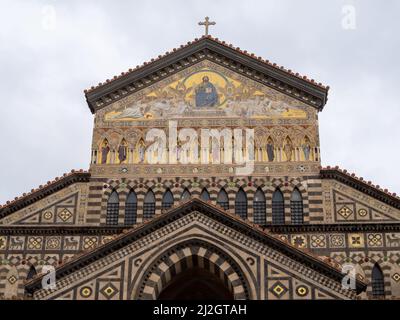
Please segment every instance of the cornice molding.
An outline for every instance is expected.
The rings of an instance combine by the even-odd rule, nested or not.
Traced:
[[[85,92],[87,102],[92,113],[97,111],[112,103],[153,84],[197,63],[206,59],[247,77],[314,107],[321,111],[326,103],[329,87],[325,87],[309,80],[305,77],[301,78],[289,70],[279,68],[274,64],[268,63],[252,55],[224,44],[210,37],[204,37],[187,45],[138,68],[106,82]]]
[[[40,200],[66,187],[75,183],[84,182],[89,182],[90,177],[90,173],[82,171],[83,172],[75,172],[75,171],[63,177],[57,178],[51,182],[49,181],[45,186],[41,186],[37,189],[28,194],[24,194],[22,197],[18,198],[11,202],[9,202],[4,206],[0,208],[0,219],[8,215],[34,203],[35,202]]]
[[[374,185],[369,182],[365,182],[362,178],[357,178],[354,174],[350,175],[344,170],[340,170],[337,168],[324,168],[320,170],[320,174],[322,179],[333,179],[351,187],[366,194],[395,208],[400,209],[400,198],[395,195],[390,193],[385,190],[380,189],[379,186]]]
[[[113,235],[122,233],[125,230],[132,228],[131,226],[56,226],[15,226],[11,225],[9,226],[0,226],[0,235],[41,235],[45,236],[62,235]]]
[[[340,223],[332,224],[314,224],[292,225],[263,225],[262,228],[268,232],[280,234],[306,233],[311,232],[319,232],[317,233],[326,232],[400,232],[400,221],[396,223],[354,223],[338,224]]]

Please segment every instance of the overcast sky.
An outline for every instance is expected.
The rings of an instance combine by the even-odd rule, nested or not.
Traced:
[[[0,132],[2,139],[0,163],[0,204],[34,188],[72,169],[89,169],[93,117],[85,101],[83,90],[102,81],[202,35],[203,29],[196,24],[207,15],[218,24],[210,29],[212,35],[330,86],[329,100],[320,116],[320,135],[323,166],[338,165],[393,192],[400,193],[399,163],[400,159],[400,112],[398,99],[400,68],[399,58],[400,54],[400,1],[347,0],[311,1],[248,1],[206,1],[148,1],[51,0],[35,1],[0,0],[0,91],[1,103]]]

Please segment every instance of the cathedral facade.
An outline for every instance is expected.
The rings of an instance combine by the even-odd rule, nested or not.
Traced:
[[[94,124],[90,167],[88,171],[77,170],[49,182],[0,207],[0,294],[3,298],[88,300],[199,299],[305,300],[314,299],[394,299],[400,297],[400,197],[338,168],[321,168],[319,140],[318,115],[327,103],[328,87],[207,35],[85,91],[87,103],[94,116]]]

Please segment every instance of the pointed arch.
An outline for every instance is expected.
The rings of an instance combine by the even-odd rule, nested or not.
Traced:
[[[284,198],[282,193],[280,189],[278,187],[273,194],[272,201],[272,223],[275,224],[283,224],[285,223],[284,204]]]
[[[290,204],[291,210],[291,220],[292,224],[303,224],[304,222],[303,204],[303,200],[300,191],[296,188],[292,191]]]
[[[182,193],[181,198],[181,200],[187,200],[191,198],[191,194],[187,188],[186,187]]]
[[[144,200],[143,211],[143,217],[144,219],[148,219],[152,218],[155,214],[155,196],[152,190],[153,189],[149,189],[145,196]]]
[[[107,225],[116,225],[118,224],[119,210],[119,198],[118,193],[114,190],[113,190],[109,197],[107,205],[106,222]]]
[[[172,193],[169,188],[165,191],[165,192],[163,196],[162,203],[162,209],[168,209],[172,207],[174,203],[174,198]]]
[[[247,219],[248,208],[247,204],[247,196],[245,192],[242,188],[239,188],[239,189],[236,195],[235,202],[235,213],[243,219]]]
[[[201,191],[200,198],[204,201],[209,201],[210,199],[210,195],[207,189],[208,188],[203,188],[202,193]]]
[[[265,224],[266,222],[266,200],[265,195],[261,188],[258,188],[255,194],[253,202],[253,215],[254,223],[259,224]]]
[[[385,291],[384,276],[382,271],[378,263],[375,263],[374,268],[373,266],[371,277],[372,295],[374,298],[378,298],[386,296],[385,295]]]
[[[136,193],[132,190],[131,190],[128,195],[125,206],[125,225],[132,225],[136,224],[137,216],[137,197]]]
[[[33,279],[37,274],[36,268],[32,265],[31,266],[28,272],[26,279],[27,280]]]
[[[220,206],[225,210],[229,210],[229,200],[228,195],[223,187],[220,191],[218,194],[217,199],[217,204]]]

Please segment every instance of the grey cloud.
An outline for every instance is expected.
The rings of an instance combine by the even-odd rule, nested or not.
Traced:
[[[398,59],[400,46],[398,34],[400,23],[397,17],[400,7],[400,3],[396,0],[381,2],[369,0],[327,1],[140,1],[59,1],[53,0],[31,1],[1,0],[0,5],[0,49],[2,113],[0,124],[2,140],[0,204],[74,168],[88,169],[93,118],[85,102],[82,90],[202,35],[202,30],[196,23],[208,15],[218,23],[211,30],[212,35],[331,86],[328,103],[320,116],[320,132],[323,165],[338,165],[394,192],[400,192],[399,158],[400,116],[397,94],[400,70]],[[344,30],[341,25],[343,5],[355,5],[357,26],[355,30]],[[56,14],[55,27],[49,30],[43,28],[44,10],[53,5]]]

